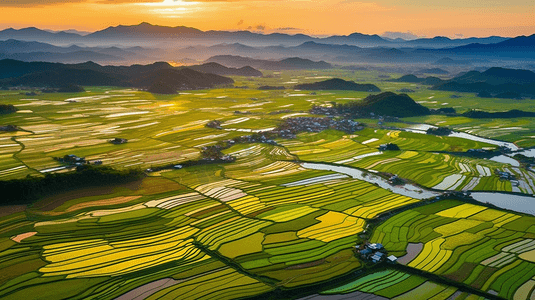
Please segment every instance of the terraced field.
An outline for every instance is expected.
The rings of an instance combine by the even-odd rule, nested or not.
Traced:
[[[366,129],[351,136],[333,132],[324,132],[320,134],[310,134],[302,135],[298,141],[290,141],[283,144],[292,154],[298,156],[301,160],[315,162],[327,162],[346,165],[374,171],[396,174],[426,187],[441,190],[449,190],[464,191],[471,190],[478,191],[483,190],[516,192],[530,194],[534,194],[535,184],[535,173],[505,164],[483,159],[477,159],[436,152],[434,151],[464,151],[475,148],[492,147],[491,145],[453,137],[438,137],[408,132]],[[518,182],[503,181],[495,174],[495,170],[508,172],[518,177]],[[378,151],[379,144],[394,143],[400,147],[402,151]]]
[[[9,275],[0,292],[4,296],[15,299],[26,293],[35,292],[35,283],[46,289],[65,280],[77,280],[88,290],[68,295],[74,299],[94,294],[96,290],[107,297],[117,297],[127,290],[118,287],[126,284],[130,288],[141,288],[146,283],[171,278],[178,281],[170,287],[163,287],[151,296],[156,298],[185,292],[199,282],[221,288],[217,280],[228,282],[229,286],[220,292],[222,297],[254,294],[273,290],[276,286],[293,287],[309,284],[347,273],[362,266],[350,249],[359,241],[357,234],[363,231],[367,220],[393,208],[416,202],[416,200],[396,195],[367,183],[347,178],[339,178],[322,172],[298,170],[297,174],[261,177],[254,182],[222,177],[220,166],[172,171],[146,178],[141,186],[152,184],[174,184],[180,190],[134,196],[139,190],[132,191],[125,187],[106,194],[86,197],[83,202],[65,195],[63,203],[48,211],[33,210],[34,217],[43,221],[31,221],[23,214],[2,219],[5,234],[16,237],[4,238],[2,256],[7,265],[17,262],[27,264],[29,269],[23,274],[2,272]],[[208,177],[209,183],[191,184],[191,178]],[[246,163],[252,156],[246,156],[235,163],[239,166]],[[192,273],[196,276],[183,277],[182,272]],[[133,281],[129,278],[137,274],[144,274]],[[187,278],[183,285],[178,278]],[[108,279],[115,278],[112,285]],[[235,280],[237,286],[230,285]]]
[[[401,256],[405,255],[408,244],[422,243],[423,247],[407,264],[407,266],[442,276],[490,293],[496,293],[503,298],[512,299],[529,299],[535,273],[535,261],[532,255],[535,248],[535,218],[475,205],[452,200],[443,201],[420,208],[408,210],[393,217],[378,227],[373,236],[371,241],[383,243],[390,252]]]
[[[434,299],[438,300],[455,299],[484,299],[484,297],[479,297],[470,293],[461,291],[454,287],[450,287],[446,285],[433,282],[417,275],[413,275],[400,271],[390,270],[386,270],[369,274],[361,277],[354,281],[339,287],[321,292],[325,299],[329,299],[329,295],[350,295],[356,292],[376,295],[380,299]],[[366,295],[358,295],[365,299]]]
[[[459,138],[434,136],[405,131],[411,125],[404,120],[385,122],[372,118],[356,120],[366,124],[365,129],[350,133],[329,129],[318,132],[300,132],[295,139],[275,138],[275,142],[236,143],[221,151],[237,159],[228,163],[212,163],[147,172],[147,177],[134,182],[100,187],[76,188],[45,197],[29,205],[4,206],[0,212],[0,299],[30,299],[38,294],[43,299],[229,299],[255,297],[277,299],[289,291],[289,298],[357,295],[382,299],[471,299],[477,296],[418,275],[382,266],[378,269],[355,255],[354,246],[370,241],[383,243],[388,252],[406,259],[406,266],[462,283],[474,289],[509,299],[531,299],[535,280],[535,218],[452,200],[442,200],[433,204],[396,193],[337,172],[304,169],[297,161],[323,162],[354,167],[381,174],[397,174],[400,178],[436,190],[475,191],[511,191],[533,195],[535,175],[525,167],[451,154],[475,148],[496,148],[492,145]],[[146,169],[198,160],[204,147],[242,136],[271,130],[289,118],[310,116],[310,105],[328,105],[332,100],[342,103],[363,98],[368,93],[344,91],[294,91],[285,82],[315,82],[318,75],[367,80],[388,91],[412,85],[379,81],[377,72],[330,71],[288,71],[253,80],[236,77],[236,85],[249,87],[191,91],[169,96],[105,87],[88,87],[85,94],[41,94],[31,97],[11,91],[0,91],[0,103],[15,104],[19,112],[0,116],[0,125],[15,124],[23,130],[15,132],[0,132],[0,180],[21,179],[29,175],[41,178],[48,174],[75,172],[75,168],[53,158],[73,154],[118,169]],[[435,98],[424,105],[436,108],[449,99],[449,93],[433,92],[423,88],[413,95],[416,100]],[[499,137],[510,142],[521,138],[519,145],[531,145],[531,140],[523,132]],[[479,122],[477,133],[488,137],[496,121]],[[519,184],[503,181],[494,173],[496,169],[514,174]],[[257,90],[259,85],[285,85],[290,89],[274,91]],[[379,144],[396,143],[401,151],[378,151]],[[205,127],[210,120],[220,120],[222,129]],[[122,137],[129,142],[117,145],[108,141]],[[454,116],[446,121],[462,126],[463,122]],[[437,123],[445,117],[431,116],[428,123]],[[530,127],[531,121],[510,119]]]

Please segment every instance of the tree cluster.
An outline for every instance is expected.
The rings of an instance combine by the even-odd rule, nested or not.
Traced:
[[[75,172],[46,174],[44,177],[37,177],[29,176],[25,178],[6,181],[0,181],[0,189],[2,192],[2,197],[0,197],[0,205],[29,204],[41,198],[66,191],[84,187],[120,184],[138,180],[144,177],[144,173],[140,170],[136,169],[117,170],[110,167],[84,165],[77,168]]]
[[[12,113],[17,111],[17,109],[14,105],[10,104],[0,104],[0,114],[5,114]]]

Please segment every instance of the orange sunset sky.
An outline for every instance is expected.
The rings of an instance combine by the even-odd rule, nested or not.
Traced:
[[[269,1],[229,0],[211,0],[197,1],[175,0],[156,1],[146,0],[79,0],[75,1],[55,0],[0,0],[0,29],[11,27],[18,28],[33,26],[40,28],[57,30],[74,29],[89,31],[99,30],[109,26],[138,24],[144,22],[160,25],[173,26],[183,25],[204,30],[249,30],[269,33],[273,32],[302,33],[319,36],[357,32],[369,34],[380,34],[386,31],[411,32],[416,35],[429,37],[440,35],[451,37],[487,36],[494,35],[508,36],[527,35],[535,33],[535,0],[378,0],[374,1],[344,0],[273,0]]]

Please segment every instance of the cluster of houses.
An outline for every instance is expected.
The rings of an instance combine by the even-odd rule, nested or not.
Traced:
[[[237,111],[239,110],[233,112],[235,113],[233,114],[238,115],[244,115],[253,114],[249,111]]]
[[[85,158],[81,157],[79,157],[73,154],[68,154],[70,155],[64,155],[66,156],[57,159],[59,162],[77,165],[87,164],[88,162]]]
[[[282,109],[284,110],[273,111],[268,114],[271,115],[275,115],[279,114],[288,113],[294,112],[292,110],[288,109]]]
[[[108,141],[111,143],[117,145],[124,144],[128,142],[128,140],[123,138],[115,138],[111,140]]]
[[[469,149],[468,148],[467,153],[470,154],[478,155],[491,153],[492,151],[484,149]]]
[[[471,199],[471,192],[467,191],[445,191],[440,195],[435,197],[435,200],[448,199]]]
[[[403,181],[399,176],[394,174],[395,175],[390,176],[388,180],[390,184],[395,185],[402,184],[403,182]]]
[[[68,164],[76,166],[80,166],[85,164],[102,165],[102,161],[101,160],[89,161],[82,157],[79,157],[73,154],[69,154],[59,158],[55,158],[57,161]]]
[[[300,132],[320,132],[327,129],[334,129],[350,133],[363,129],[363,125],[358,122],[348,119],[341,119],[337,120],[333,118],[301,117],[294,118],[285,119],[285,122],[271,132],[278,134],[281,138],[286,136],[291,137]]]
[[[365,243],[367,244],[359,245],[355,246],[356,249],[361,258],[365,261],[371,262],[375,264],[385,261],[389,263],[397,263],[397,257],[393,255],[388,256],[387,252],[382,244],[378,243]]]
[[[236,160],[234,156],[222,153],[222,150],[226,149],[230,146],[212,145],[214,146],[205,146],[201,148],[201,156],[202,156],[201,160],[206,161],[211,161],[232,162]]]
[[[378,149],[381,151],[385,151],[389,150],[394,151],[400,150],[399,146],[397,144],[391,143],[387,143],[389,144],[381,144]]]
[[[507,180],[512,181],[510,180],[514,180],[517,178],[512,174],[508,172],[498,170],[500,169],[495,169],[495,174],[499,176],[500,178],[500,180]]]
[[[331,106],[318,106],[314,105],[310,110],[310,113],[318,115],[322,115],[333,116],[339,115],[337,109]]]
[[[258,134],[236,138],[227,142],[233,141],[235,143],[251,142],[258,143],[266,143],[276,145],[277,143],[270,137],[276,137],[288,139],[292,139],[295,138],[297,133],[304,132],[320,132],[327,129],[334,129],[350,133],[363,129],[365,127],[358,122],[348,119],[336,119],[327,117],[323,118],[311,117],[298,117],[287,119],[275,129]],[[208,122],[205,126],[211,128],[218,129],[222,129],[220,120],[213,120]]]
[[[248,135],[235,138],[231,140],[225,141],[231,146],[237,143],[263,143],[273,145],[278,145],[276,141],[270,138],[269,137],[269,133],[267,137],[266,134],[262,133],[260,134]]]
[[[4,126],[0,126],[0,131],[12,132],[17,131],[20,129],[17,126],[13,125],[6,125]]]
[[[209,128],[218,129],[222,129],[221,125],[221,121],[217,120],[212,120],[208,122],[205,126]]]

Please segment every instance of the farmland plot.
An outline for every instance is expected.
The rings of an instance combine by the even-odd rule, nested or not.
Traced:
[[[535,218],[511,213],[471,204],[464,204],[453,200],[443,201],[420,208],[406,211],[391,218],[377,228],[372,238],[373,242],[381,242],[393,253],[403,256],[408,243],[423,243],[423,249],[406,265],[420,270],[440,275],[463,283],[486,292],[495,292],[506,299],[530,299],[530,293],[526,291],[532,283],[535,272],[535,264],[532,254],[535,248],[533,236]]]

